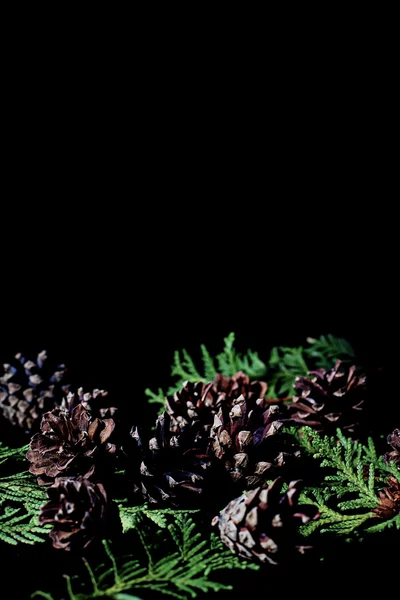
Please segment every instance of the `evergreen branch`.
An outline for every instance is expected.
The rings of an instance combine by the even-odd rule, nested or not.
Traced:
[[[38,486],[34,477],[27,470],[0,478],[0,541],[13,545],[20,543],[31,544],[44,541],[43,535],[47,534],[51,526],[39,524],[37,517],[40,508],[47,499],[46,492]],[[8,456],[4,460],[15,459],[19,460],[22,454],[26,452],[26,447],[10,452],[4,452]]]
[[[213,580],[212,575],[215,571],[228,568],[257,569],[256,565],[242,561],[234,555],[219,541],[202,539],[201,534],[195,531],[195,525],[190,515],[186,514],[182,510],[164,530],[176,546],[176,550],[159,558],[155,557],[159,551],[154,544],[154,539],[146,533],[146,528],[139,528],[140,540],[146,544],[147,566],[141,566],[140,561],[132,558],[123,561],[121,565],[114,556],[107,542],[103,542],[108,559],[111,563],[111,568],[101,564],[95,571],[86,563],[92,590],[77,592],[73,591],[71,579],[67,579],[69,600],[93,600],[100,597],[106,597],[113,600],[131,600],[138,597],[131,595],[141,589],[151,592],[153,596],[161,598],[169,597],[181,600],[197,597],[199,592],[229,590],[233,587]],[[51,596],[39,591],[34,594],[50,600]],[[160,548],[165,547],[166,538]]]
[[[342,338],[338,338],[330,334],[322,335],[318,339],[309,337],[307,340],[309,347],[304,350],[304,352],[308,358],[312,359],[314,366],[318,368],[329,368],[339,359],[343,362],[354,362],[355,358],[355,354],[354,350],[348,341]]]
[[[393,519],[384,520],[375,525],[368,528],[365,530],[369,533],[374,533],[383,531],[385,529],[389,528],[393,528],[393,527],[400,530],[400,512],[399,514],[392,518]]]
[[[195,361],[186,349],[174,352],[174,361],[172,366],[171,375],[176,381],[169,388],[166,394],[160,387],[156,393],[147,388],[144,393],[149,399],[149,403],[161,405],[161,410],[165,409],[165,397],[173,394],[181,388],[186,381],[193,382],[201,382],[205,383],[214,379],[218,372],[229,377],[240,371],[246,373],[250,378],[255,379],[264,377],[267,371],[266,365],[260,358],[257,352],[249,350],[243,355],[237,352],[234,347],[235,333],[230,333],[224,340],[224,347],[222,352],[213,357],[204,344],[200,346],[203,370],[197,368]]]
[[[0,465],[11,459],[18,460],[25,460],[25,455],[29,448],[29,444],[19,448],[10,448],[0,442]]]
[[[353,362],[355,358],[354,351],[351,346],[346,340],[328,334],[317,339],[313,338],[307,338],[308,347],[276,347],[272,348],[268,364],[268,374],[269,396],[291,396],[293,393],[293,386],[297,377],[306,376],[309,371],[318,368],[330,369],[339,358],[344,362]]]
[[[318,520],[312,521],[300,527],[300,531],[303,535],[308,536],[319,528],[322,533],[350,534],[362,526],[364,522],[374,517],[374,513],[369,512],[358,514],[343,514],[329,507],[324,503],[323,499],[317,490],[309,490],[303,492],[300,496],[300,503],[317,505],[320,516]],[[352,508],[359,509],[360,507],[357,501]]]
[[[160,404],[162,407],[163,410],[165,407],[165,394],[162,389],[163,388],[158,388],[158,392],[154,392],[148,388],[146,388],[145,391],[145,395],[149,398],[148,402],[150,403],[148,404]]]
[[[146,517],[160,528],[163,529],[167,527],[168,523],[168,517],[173,516],[178,517],[180,513],[191,514],[198,513],[200,510],[187,510],[181,511],[174,509],[150,509],[147,504],[132,507],[130,506],[126,506],[123,501],[117,501],[121,521],[123,528],[123,534],[132,529],[137,529],[138,525],[142,516]]]
[[[39,525],[36,514],[32,516],[30,513],[22,508],[15,508],[10,506],[6,506],[3,513],[0,516],[0,540],[11,545],[17,545],[18,543],[33,544],[45,541],[44,538],[36,534],[47,535],[52,525]]]

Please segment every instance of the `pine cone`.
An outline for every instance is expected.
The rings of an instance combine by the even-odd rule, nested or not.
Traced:
[[[393,476],[389,476],[386,487],[381,491],[378,494],[380,501],[377,507],[372,511],[380,518],[385,519],[389,519],[394,517],[400,513],[400,481]]]
[[[48,360],[46,352],[42,350],[34,361],[26,359],[22,354],[17,354],[11,364],[3,364],[0,370],[0,410],[5,418],[11,423],[21,428],[27,433],[38,430],[41,418],[45,412],[59,406],[64,395],[68,392],[69,386],[67,382],[65,365],[54,365]]]
[[[80,404],[84,407],[93,418],[114,418],[119,409],[113,406],[107,406],[108,392],[104,390],[95,389],[92,393],[84,393],[83,388],[79,388],[76,392],[69,392],[63,399],[60,407],[65,411],[71,412],[73,408],[74,408]]]
[[[246,401],[256,400],[265,396],[267,389],[267,383],[257,381],[251,382],[248,376],[242,372],[239,372],[229,378],[221,374],[217,375],[214,382],[204,383],[199,383],[186,382],[181,389],[171,398],[166,398],[166,408],[170,418],[170,430],[176,435],[188,428],[191,430],[190,436],[197,447],[201,448],[204,453],[207,449],[211,430],[214,419],[214,415],[218,413],[220,407],[224,405],[230,408],[235,399],[242,395]]]
[[[136,469],[134,489],[135,493],[140,495],[142,500],[146,501],[153,505],[160,504],[177,508],[192,508],[200,506],[207,507],[217,506],[225,503],[230,496],[230,482],[220,464],[214,457],[203,453],[191,444],[190,436],[186,437],[182,435],[175,436],[171,432],[170,416],[165,412],[157,418],[155,436],[149,439],[137,427],[132,429],[131,435],[136,443],[134,457]]]
[[[274,467],[282,467],[290,456],[283,452],[283,442],[277,434],[284,424],[279,421],[280,411],[279,406],[270,406],[267,400],[263,398],[251,398],[247,400],[242,396],[238,396],[230,405],[222,405],[218,413],[214,418],[214,423],[211,430],[211,440],[208,452],[222,462],[236,487],[242,489],[252,489],[264,482],[268,472]]]
[[[387,438],[387,442],[394,450],[385,454],[384,457],[385,462],[394,462],[400,468],[400,429],[395,429]]]
[[[58,478],[53,486],[48,488],[49,502],[42,507],[39,516],[39,522],[45,524],[50,523],[54,526],[50,534],[54,548],[67,550],[76,549],[85,549],[95,538],[101,538],[106,528],[110,511],[106,491],[101,483],[95,484],[82,477],[76,478]]]
[[[30,449],[26,456],[31,463],[29,470],[32,474],[37,475],[39,485],[48,485],[53,483],[55,478],[61,476],[80,476],[90,477],[97,466],[101,469],[107,466],[106,456],[116,452],[116,447],[108,441],[115,427],[113,419],[93,419],[82,403],[67,410],[63,409],[56,409],[43,415],[41,426],[41,431],[33,436],[30,443]]]
[[[298,526],[318,517],[317,507],[306,505],[298,506],[297,502],[300,491],[299,481],[292,481],[285,493],[281,494],[282,482],[279,478],[266,487],[260,487],[237,498],[229,503],[219,516],[213,518],[212,524],[219,526],[221,540],[235,553],[245,558],[275,565],[290,557],[291,554],[298,552],[302,553],[310,546],[304,546],[299,539],[297,533]]]
[[[309,426],[317,431],[330,435],[335,433],[338,427],[350,433],[355,433],[359,425],[362,406],[366,396],[366,378],[355,375],[356,366],[346,367],[341,365],[341,361],[337,361],[334,367],[329,370],[319,369],[308,373],[313,378],[297,377],[294,387],[296,393],[291,404],[287,406],[290,416],[289,420],[295,423]]]

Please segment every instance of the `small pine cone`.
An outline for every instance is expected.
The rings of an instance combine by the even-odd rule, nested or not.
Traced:
[[[385,454],[384,457],[385,462],[389,463],[390,462],[394,462],[400,468],[400,429],[395,429],[387,438],[387,443],[391,446],[393,450]]]
[[[355,433],[359,425],[363,402],[366,397],[366,378],[355,375],[356,366],[346,367],[341,365],[341,361],[337,361],[334,367],[329,370],[319,369],[308,373],[312,378],[298,377],[294,385],[295,395],[291,404],[287,405],[290,417],[289,421],[302,425],[307,425],[316,430],[330,435],[335,433],[338,427],[350,433]]]
[[[236,488],[245,489],[251,489],[262,484],[273,467],[281,467],[286,463],[288,456],[282,451],[283,445],[278,434],[284,424],[278,420],[280,416],[280,410],[278,406],[271,406],[266,399],[260,398],[256,400],[251,399],[247,401],[243,396],[239,396],[228,406],[222,405],[218,414],[214,418],[214,423],[211,430],[211,440],[209,448],[209,454],[213,454],[223,464]]]
[[[178,434],[187,429],[191,430],[190,436],[204,452],[207,448],[211,429],[214,419],[214,415],[218,413],[220,407],[224,405],[230,408],[232,404],[239,396],[243,396],[247,402],[254,404],[258,398],[264,398],[267,390],[266,382],[255,381],[251,382],[248,376],[241,371],[229,378],[219,373],[213,382],[205,383],[199,383],[186,382],[181,389],[171,398],[166,398],[166,408],[170,418],[171,433]]]
[[[29,360],[21,354],[17,354],[11,364],[4,364],[0,368],[0,411],[10,423],[19,427],[29,434],[38,430],[41,418],[44,413],[60,405],[63,397],[68,392],[67,373],[65,365],[56,365],[49,360],[45,351],[41,351],[34,360]]]
[[[26,456],[31,463],[29,471],[33,474],[38,476],[38,484],[43,485],[49,485],[53,483],[55,478],[62,476],[82,476],[89,477],[97,467],[101,470],[106,467],[106,456],[116,452],[116,446],[108,441],[115,427],[113,419],[93,419],[82,403],[67,410],[63,409],[56,409],[43,415],[41,426],[41,431],[33,436],[30,443],[30,448]]]
[[[95,538],[100,539],[103,535],[108,523],[110,508],[105,489],[101,483],[95,484],[82,477],[75,478],[58,478],[52,486],[47,489],[49,502],[42,507],[39,516],[39,522],[43,524],[53,524],[50,534],[54,548],[68,550],[80,550],[86,548]]]
[[[380,519],[389,519],[394,517],[400,513],[400,481],[393,476],[389,476],[386,487],[381,491],[378,494],[380,500],[378,506],[373,511]]]
[[[210,508],[219,506],[228,500],[231,492],[229,480],[215,457],[204,454],[195,447],[185,444],[190,439],[183,436],[175,436],[171,433],[170,418],[166,412],[157,418],[155,436],[147,439],[136,427],[132,429],[131,435],[136,444],[136,452],[133,458],[136,463],[137,472],[133,475],[135,480],[134,491],[141,499],[153,505],[170,506],[174,508],[195,508],[200,506]]]
[[[318,518],[319,514],[316,507],[309,505],[297,505],[300,492],[299,481],[292,481],[285,493],[281,493],[282,481],[278,478],[266,487],[260,487],[237,498],[228,504],[219,516],[213,518],[212,525],[218,525],[222,541],[235,553],[245,558],[275,565],[280,563],[298,552],[303,553],[310,546],[304,546],[299,539],[297,531],[299,525],[306,523],[310,520]]]

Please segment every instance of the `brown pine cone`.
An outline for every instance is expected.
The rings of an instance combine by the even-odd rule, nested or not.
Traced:
[[[400,513],[400,481],[393,476],[389,476],[384,489],[378,493],[380,501],[377,507],[373,511],[379,518],[386,519],[391,519]]]
[[[108,441],[115,427],[114,419],[93,419],[82,403],[68,410],[56,409],[43,415],[41,426],[41,431],[33,436],[30,443],[30,449],[26,456],[31,463],[29,470],[32,474],[37,475],[39,485],[47,485],[53,483],[56,477],[65,476],[91,476],[96,468],[101,470],[107,466],[106,457],[116,452],[116,446]]]
[[[400,468],[400,429],[395,429],[387,438],[387,443],[391,446],[393,450],[385,454],[384,457],[385,462],[394,462]]]
[[[329,435],[335,434],[337,427],[354,435],[359,426],[362,413],[363,404],[366,397],[366,378],[355,375],[356,366],[349,367],[342,365],[338,360],[334,367],[328,370],[320,369],[309,372],[310,377],[298,377],[294,385],[295,395],[292,403],[286,406],[290,415],[289,421],[302,425],[307,425],[319,432],[325,433]]]
[[[211,428],[214,421],[214,415],[218,413],[220,407],[224,405],[230,408],[235,399],[241,396],[248,402],[254,404],[258,398],[264,398],[267,390],[266,382],[255,381],[251,382],[248,376],[240,371],[230,378],[218,373],[213,383],[199,383],[186,382],[181,389],[171,398],[166,398],[166,408],[170,418],[171,433],[178,434],[188,428],[191,430],[191,436],[197,447],[201,448],[203,452],[207,451]]]
[[[93,483],[82,477],[75,478],[58,478],[52,486],[47,489],[49,502],[42,507],[39,516],[40,523],[45,524],[51,523],[53,527],[50,534],[54,548],[68,550],[80,550],[85,548],[96,538],[101,538],[107,526],[110,513],[110,507],[105,489],[101,483]]]
[[[279,421],[280,416],[280,410],[278,406],[271,406],[265,398],[245,400],[244,396],[234,399],[230,406],[222,405],[218,413],[214,418],[214,423],[211,430],[211,441],[209,447],[209,454],[213,454],[224,466],[236,487],[241,489],[251,489],[262,484],[273,467],[282,467],[286,462],[294,457],[283,452],[284,445],[279,433],[284,423]]]
[[[212,525],[218,525],[222,541],[235,553],[245,558],[275,565],[290,557],[294,553],[303,553],[310,546],[304,546],[297,533],[298,526],[318,517],[319,515],[316,507],[308,505],[297,505],[300,489],[300,482],[292,481],[285,493],[281,493],[282,481],[278,478],[266,487],[260,487],[240,496],[228,504],[219,516],[213,518]]]
[[[11,363],[0,366],[0,412],[10,423],[22,429],[28,434],[39,430],[40,421],[44,413],[60,405],[63,397],[68,391],[70,386],[67,381],[67,371],[65,365],[58,365],[53,363],[48,359],[46,351],[41,351],[34,360],[29,360],[21,354],[17,354]]]

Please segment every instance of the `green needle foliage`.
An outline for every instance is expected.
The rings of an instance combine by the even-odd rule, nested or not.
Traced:
[[[200,592],[206,593],[212,591],[228,590],[232,587],[214,580],[212,575],[219,570],[236,568],[243,569],[257,569],[255,565],[241,561],[235,556],[213,535],[207,540],[196,530],[196,526],[190,515],[180,511],[158,536],[149,536],[143,522],[137,530],[141,542],[145,561],[132,556],[119,560],[115,557],[108,542],[103,542],[106,554],[109,562],[94,569],[85,561],[90,585],[80,586],[91,589],[74,590],[73,579],[66,575],[68,600],[93,600],[97,598],[104,597],[114,600],[132,600],[141,589],[151,593],[152,597],[159,598],[171,597],[180,600],[197,597]],[[31,597],[40,597],[53,600],[53,596],[39,590]],[[172,552],[160,556],[161,548],[172,548]]]

